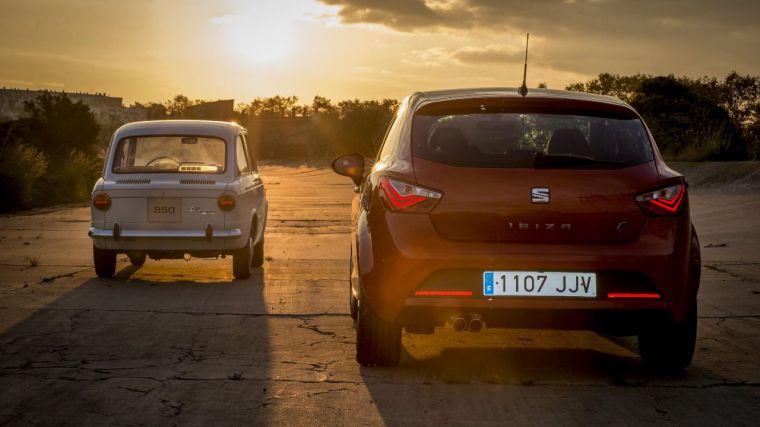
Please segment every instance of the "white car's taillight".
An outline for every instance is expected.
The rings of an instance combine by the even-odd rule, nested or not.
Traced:
[[[386,177],[381,177],[379,185],[381,190],[380,195],[388,208],[395,212],[422,213],[429,212],[443,196],[440,192],[421,187]]]
[[[110,196],[106,193],[99,193],[94,196],[92,203],[95,208],[99,210],[104,211],[108,210],[111,206],[111,200]]]
[[[679,214],[683,206],[686,194],[686,190],[684,184],[678,184],[636,196],[636,201],[645,213],[654,216],[670,216]]]
[[[217,199],[218,207],[223,211],[228,212],[232,210],[236,205],[236,201],[234,196],[227,194],[223,194]]]

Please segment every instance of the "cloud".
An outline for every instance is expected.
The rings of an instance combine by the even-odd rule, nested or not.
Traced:
[[[428,29],[445,27],[458,28],[466,28],[471,25],[473,18],[468,10],[457,6],[461,3],[453,1],[394,0],[320,0],[325,4],[339,7],[338,15],[342,22],[350,24],[362,23],[367,24],[377,24],[401,31],[410,32],[420,29]]]
[[[452,53],[451,57],[463,63],[487,64],[496,63],[502,63],[521,60],[523,53],[515,50],[511,50],[503,47],[467,47],[458,50]]]
[[[760,28],[755,17],[760,16],[760,2],[751,0],[637,0],[357,0],[319,0],[333,6],[337,18],[344,24],[376,24],[401,33],[421,34],[459,39],[459,51],[448,50],[449,57],[461,63],[476,64],[497,63],[507,61],[518,62],[526,31],[531,33],[531,57],[540,60],[546,67],[590,75],[605,71],[624,73],[646,72],[701,75],[705,74],[722,75],[734,69],[741,72],[757,73],[760,69],[760,55],[754,55],[760,45]],[[512,50],[479,47],[463,48],[461,46],[478,46],[479,41],[483,44],[510,45]],[[425,62],[440,63],[440,59]]]
[[[635,30],[644,32],[652,28],[679,28],[688,23],[700,23],[702,27],[756,27],[756,16],[760,15],[760,3],[752,0],[727,0],[720,2],[709,0],[643,0],[637,1],[615,0],[447,0],[319,0],[326,4],[338,7],[338,15],[344,23],[362,23],[379,24],[402,32],[429,31],[439,29],[471,29],[501,31],[515,30],[528,31],[539,29],[543,34],[574,33],[603,33],[612,34]]]

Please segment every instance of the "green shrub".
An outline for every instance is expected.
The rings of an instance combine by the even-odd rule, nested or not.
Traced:
[[[35,197],[35,189],[40,179],[45,173],[48,161],[45,155],[36,149],[22,143],[16,142],[0,146],[0,194],[2,194],[2,204],[0,204],[0,211],[28,208],[39,204]]]
[[[53,159],[49,162],[46,174],[39,180],[35,193],[40,201],[46,205],[86,201],[89,197],[94,183],[98,178],[102,164],[102,160],[96,156],[88,155],[78,151],[73,151],[66,155]]]

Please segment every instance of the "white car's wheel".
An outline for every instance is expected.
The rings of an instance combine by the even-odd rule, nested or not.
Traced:
[[[237,279],[246,279],[250,277],[252,273],[253,250],[253,238],[249,237],[247,244],[242,248],[236,251],[233,255],[233,276]]]
[[[128,255],[130,262],[133,266],[143,266],[146,260],[147,256],[144,252],[140,252],[142,253],[128,254]]]
[[[264,262],[264,238],[263,235],[260,241],[254,245],[253,249],[252,266],[255,267],[261,267]]]
[[[116,262],[116,253],[112,251],[100,249],[93,245],[93,259],[96,273],[98,277],[109,278],[113,276],[115,272]]]

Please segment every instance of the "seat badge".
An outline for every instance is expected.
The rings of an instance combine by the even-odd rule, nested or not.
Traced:
[[[545,187],[536,187],[531,189],[531,199],[532,203],[537,204],[548,204],[550,201],[550,192],[549,188]]]

